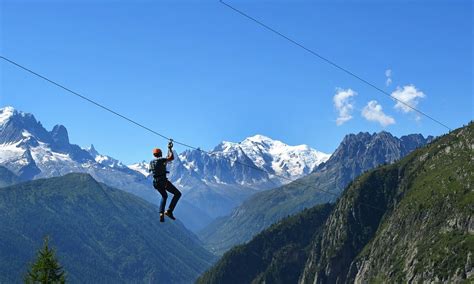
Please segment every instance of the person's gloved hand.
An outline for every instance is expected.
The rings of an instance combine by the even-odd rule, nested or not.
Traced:
[[[173,141],[171,140],[168,144],[168,149],[172,149],[173,147]]]

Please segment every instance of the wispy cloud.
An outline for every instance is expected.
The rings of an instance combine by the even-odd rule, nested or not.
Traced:
[[[398,100],[394,107],[402,111],[403,112],[408,113],[414,111],[413,108],[416,108],[419,102],[419,99],[425,98],[425,94],[417,89],[414,85],[408,85],[401,88],[399,86],[391,95],[392,97]],[[411,106],[412,108],[408,107]]]
[[[354,108],[354,104],[351,98],[357,95],[357,93],[351,89],[337,89],[333,99],[334,106],[338,112],[338,117],[336,120],[336,125],[341,125],[353,118],[351,114]]]
[[[386,86],[387,86],[391,85],[392,81],[392,71],[391,69],[387,69],[385,72],[386,80]]]
[[[372,100],[363,108],[362,112],[362,116],[369,121],[374,121],[380,123],[381,126],[385,127],[392,124],[395,124],[395,119],[392,117],[385,114],[382,107],[376,100]]]

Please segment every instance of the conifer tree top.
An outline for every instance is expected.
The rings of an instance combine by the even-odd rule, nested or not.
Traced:
[[[55,251],[49,245],[49,237],[47,236],[44,240],[43,247],[38,251],[37,255],[36,260],[32,265],[25,278],[25,283],[65,283],[65,273],[63,267],[59,263],[55,255]]]

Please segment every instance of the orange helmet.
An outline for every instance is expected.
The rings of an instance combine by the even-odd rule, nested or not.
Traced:
[[[154,156],[159,155],[163,154],[162,153],[161,149],[157,148],[154,148],[153,150],[153,154]]]

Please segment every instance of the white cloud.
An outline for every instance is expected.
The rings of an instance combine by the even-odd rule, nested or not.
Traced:
[[[414,111],[411,109],[416,108],[418,104],[420,99],[425,97],[424,93],[416,89],[415,85],[409,85],[402,88],[398,87],[391,95],[393,99],[394,97],[397,101],[394,107],[406,113]],[[412,108],[409,107],[410,105]]]
[[[346,122],[353,118],[351,114],[353,110],[354,106],[354,105],[351,98],[352,97],[357,95],[357,93],[351,89],[337,89],[337,91],[333,98],[334,107],[335,107],[338,112],[338,118],[336,119],[336,123],[337,125],[341,125]]]
[[[386,86],[389,86],[392,82],[392,71],[391,69],[387,69],[385,72],[386,80]]]
[[[368,102],[367,106],[364,107],[362,111],[362,116],[368,120],[370,121],[374,121],[379,123],[384,127],[393,124],[395,124],[395,119],[392,117],[385,114],[382,107],[377,101],[373,100],[369,102]]]

